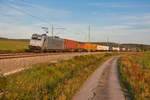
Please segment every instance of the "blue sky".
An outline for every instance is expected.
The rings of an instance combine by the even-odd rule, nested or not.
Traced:
[[[0,37],[17,38],[30,38],[33,33],[37,33],[41,34],[44,32],[41,28],[41,26],[49,27],[53,24],[55,28],[59,28],[62,27],[66,30],[57,29],[54,30],[55,34],[61,37],[81,41],[88,41],[88,25],[91,24],[91,41],[98,41],[96,42],[106,41],[108,37],[110,41],[114,42],[127,43],[141,43],[150,44],[150,38],[149,40],[150,34],[150,0],[0,0]]]

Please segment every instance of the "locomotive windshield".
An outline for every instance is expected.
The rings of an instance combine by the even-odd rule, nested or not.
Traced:
[[[42,36],[41,35],[33,34],[32,37],[33,40],[41,40],[42,38]]]

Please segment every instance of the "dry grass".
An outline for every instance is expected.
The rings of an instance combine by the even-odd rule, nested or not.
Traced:
[[[127,92],[129,96],[132,100],[149,100],[150,98],[150,54],[149,52],[147,53],[141,53],[129,55],[122,57],[119,62],[119,67],[120,77],[122,85],[124,88],[125,92]]]
[[[107,59],[112,56],[117,55],[115,54],[110,54],[104,53],[106,54],[91,55],[81,56],[77,56],[72,59],[66,61],[62,61],[58,63],[44,63],[36,65],[34,67],[23,72],[21,72],[11,75],[7,77],[7,85],[5,91],[7,91],[7,93],[5,99],[12,100],[60,100],[70,100],[72,97],[81,86],[86,80],[93,71],[101,64]]]

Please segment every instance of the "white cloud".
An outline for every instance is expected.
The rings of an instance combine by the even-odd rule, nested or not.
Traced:
[[[107,2],[109,3],[104,2],[106,3],[102,2],[95,2],[87,4],[90,6],[95,6],[108,7],[129,7],[129,6],[125,4],[113,3]]]
[[[146,37],[149,37],[150,29],[135,29],[129,30],[127,29],[132,27],[131,26],[123,25],[118,25],[106,26],[100,27],[91,25],[91,41],[106,41],[106,40],[109,36],[109,40],[114,42],[129,43],[145,43],[150,44],[149,42],[150,42],[148,38]],[[41,27],[38,26],[40,25],[47,26],[50,28],[47,23],[35,23],[31,25],[13,25],[6,23],[0,23],[0,26],[4,26],[2,27],[0,27],[0,38],[1,36],[3,37],[20,38],[30,38],[33,33],[37,33],[41,34],[45,31],[42,31]],[[54,29],[54,34],[60,36],[60,37],[74,40],[83,41],[87,41],[88,39],[88,25],[86,24],[82,24],[64,23],[55,23],[54,26],[54,28],[58,28],[62,27],[67,29],[64,30]],[[49,34],[50,36],[50,33]]]
[[[24,2],[26,3],[24,3],[25,5],[23,7],[19,6],[18,7],[22,9],[22,8],[26,10],[32,14],[38,15],[39,16],[43,16],[41,15],[46,16],[47,16],[51,18],[52,17],[58,18],[62,17],[66,17],[72,12],[70,11],[69,11],[61,9],[54,9],[46,7],[41,5],[37,5]]]
[[[121,8],[134,7],[150,7],[150,5],[144,5],[132,3],[122,2],[92,2],[87,4],[90,6],[95,6],[106,7],[117,8]]]
[[[107,26],[103,27],[103,29],[110,30],[117,30],[130,28],[130,26],[124,25],[113,25],[111,26]]]
[[[16,38],[30,38],[32,34],[37,32],[38,33],[41,31],[37,28],[39,27],[35,27],[31,25],[26,25],[28,26],[24,25],[11,24],[5,23],[0,23],[0,27],[1,25],[0,30],[0,37]]]
[[[0,4],[1,12],[0,10],[1,15],[0,19],[5,19],[7,18],[9,20],[18,19],[22,18],[27,19],[27,17],[30,17],[37,20],[46,21],[44,22],[48,21],[47,22],[51,20],[52,19],[57,19],[68,17],[71,12],[66,10],[58,9],[54,9],[46,7],[39,5],[28,4],[27,6],[27,4],[23,5],[20,5],[12,3],[2,3]]]
[[[31,13],[36,15],[39,16],[46,16],[50,18],[62,18],[63,16],[63,18],[68,16],[71,12],[71,11],[64,10],[60,9],[54,9],[50,8],[52,9],[43,6],[37,5],[32,5],[32,6],[28,8],[24,8],[26,9]],[[39,13],[40,11],[40,15]]]

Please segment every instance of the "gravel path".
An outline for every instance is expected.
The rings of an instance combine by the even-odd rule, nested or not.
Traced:
[[[117,61],[119,57],[114,57],[108,60],[94,72],[85,83],[81,88],[79,92],[77,92],[77,93],[73,98],[73,100],[125,100],[124,95],[123,97],[123,93],[121,89],[119,80],[118,76]]]

